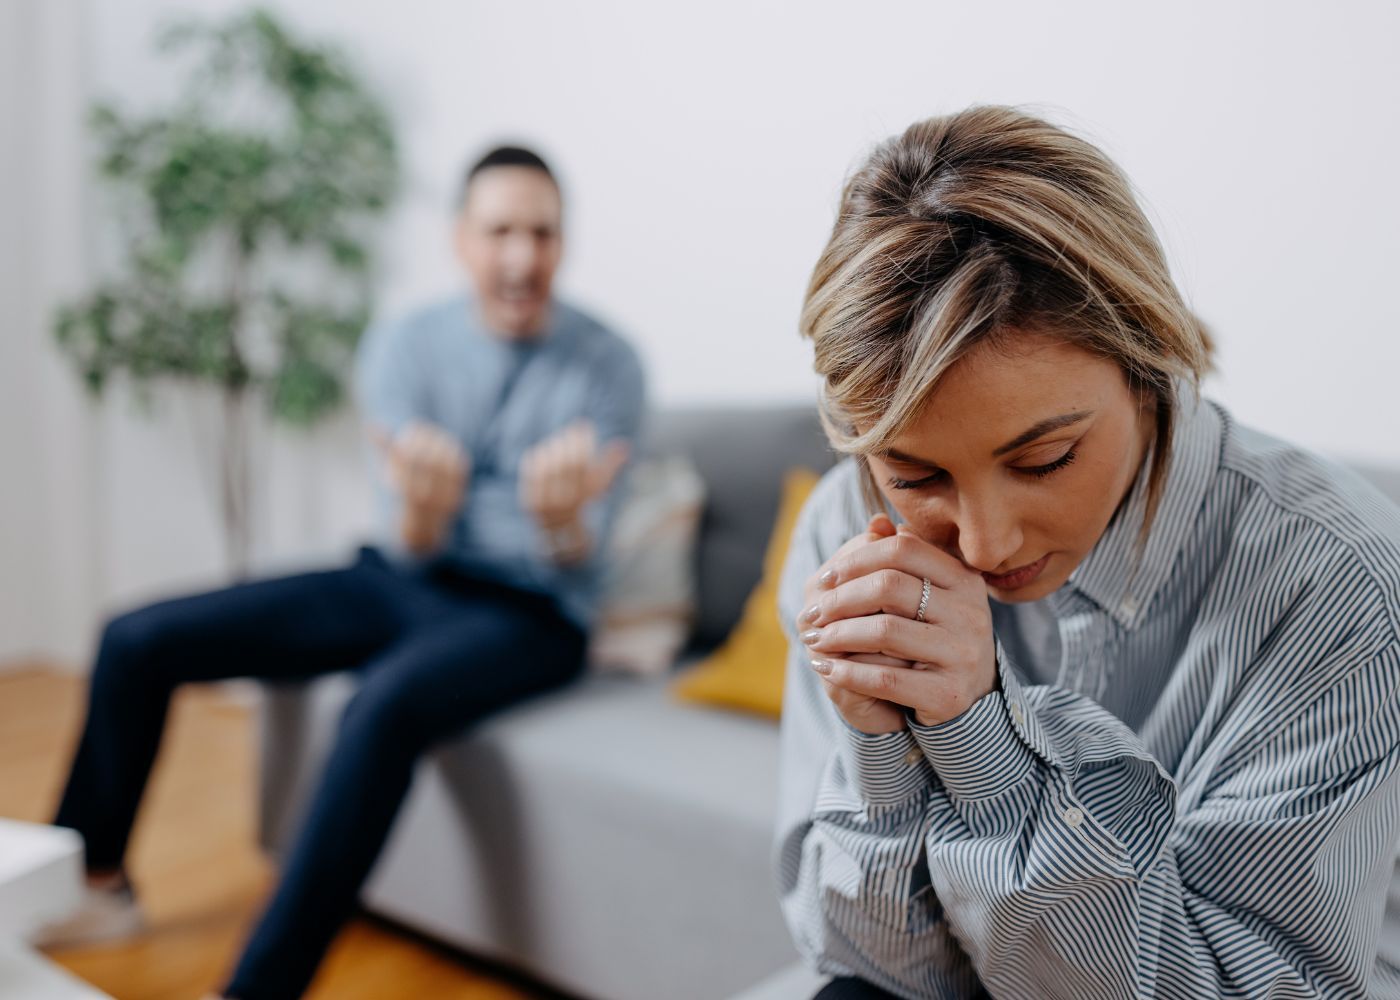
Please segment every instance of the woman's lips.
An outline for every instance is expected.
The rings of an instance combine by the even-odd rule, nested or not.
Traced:
[[[1048,553],[1033,563],[1019,568],[1000,576],[984,573],[984,579],[988,585],[1000,590],[1014,590],[1025,586],[1034,581],[1041,573],[1047,564],[1049,557]]]

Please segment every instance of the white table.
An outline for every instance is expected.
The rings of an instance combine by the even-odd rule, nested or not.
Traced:
[[[42,925],[65,916],[82,901],[82,838],[70,830],[0,818],[0,1000],[99,1000],[107,996],[79,981],[25,946],[24,937]]]
[[[107,995],[86,984],[16,941],[2,941],[0,945],[0,997],[4,1000],[112,1000]]]

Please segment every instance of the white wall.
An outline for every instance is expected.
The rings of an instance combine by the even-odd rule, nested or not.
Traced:
[[[83,651],[100,598],[92,415],[80,400],[78,387],[50,348],[43,330],[53,299],[80,287],[84,271],[83,222],[84,187],[79,116],[87,97],[79,4],[73,0],[49,0],[43,3],[0,3],[0,150],[0,278],[0,667],[20,656],[47,655],[70,660]]]
[[[393,313],[455,284],[445,244],[446,207],[465,158],[498,138],[524,139],[551,156],[565,179],[571,209],[565,290],[630,332],[645,354],[659,403],[810,398],[815,385],[794,322],[808,271],[828,230],[843,175],[872,143],[919,117],[981,101],[1033,104],[1102,143],[1132,175],[1161,230],[1182,287],[1220,338],[1219,374],[1211,388],[1242,420],[1324,450],[1396,463],[1393,375],[1400,358],[1390,312],[1391,272],[1400,259],[1400,194],[1392,179],[1400,143],[1395,107],[1400,7],[1382,2],[1332,4],[1180,2],[1170,4],[849,2],[663,4],[638,0],[580,3],[285,0],[275,3],[293,25],[344,41],[360,58],[397,110],[410,181],[388,239],[382,305]],[[120,405],[106,407],[95,443],[104,477],[96,532],[104,566],[98,588],[107,605],[217,576],[220,565],[207,498],[199,493],[187,432],[135,419]],[[365,523],[352,421],[308,442],[277,441],[263,559],[282,560],[343,549]],[[163,99],[170,85],[147,45],[153,26],[171,11],[229,11],[226,1],[93,0],[86,30],[94,89],[139,103]]]

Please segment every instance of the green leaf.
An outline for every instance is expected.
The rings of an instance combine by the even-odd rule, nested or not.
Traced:
[[[54,312],[54,340],[94,393],[120,372],[144,395],[160,380],[193,378],[235,392],[264,385],[278,419],[305,424],[343,403],[348,368],[368,312],[365,293],[373,263],[372,225],[388,210],[398,186],[397,148],[389,115],[340,50],[295,36],[269,10],[257,8],[220,21],[185,20],[171,24],[160,36],[158,50],[179,58],[185,78],[169,108],[136,116],[104,102],[94,105],[88,118],[100,172],[133,227],[120,275]],[[327,278],[301,281],[295,293],[276,283],[318,259]]]

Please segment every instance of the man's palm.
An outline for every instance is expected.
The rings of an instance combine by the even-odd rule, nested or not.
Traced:
[[[613,441],[599,447],[595,428],[589,421],[578,421],[529,449],[521,460],[520,483],[522,505],[547,529],[576,523],[584,506],[607,491],[626,462],[629,454],[628,445],[622,441]]]

